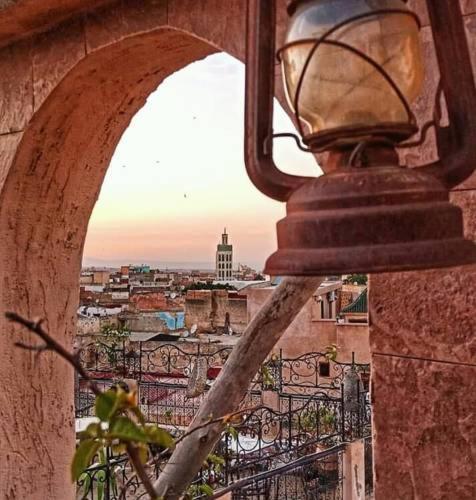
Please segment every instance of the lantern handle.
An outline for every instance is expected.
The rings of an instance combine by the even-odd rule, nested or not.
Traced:
[[[472,66],[460,3],[453,0],[426,0],[441,78],[441,87],[444,94],[448,112],[449,126],[445,127],[436,126],[437,149],[439,158],[436,162],[419,167],[423,171],[437,177],[449,188],[453,188],[469,177],[475,171],[476,137],[476,92],[475,83],[472,71]]]
[[[273,130],[272,126],[273,112],[275,66],[275,48],[276,0],[247,0],[247,9],[246,72],[245,95],[245,163],[247,172],[249,177],[258,190],[270,198],[280,201],[287,201],[293,191],[310,179],[310,177],[294,176],[283,172],[277,168],[273,158]]]

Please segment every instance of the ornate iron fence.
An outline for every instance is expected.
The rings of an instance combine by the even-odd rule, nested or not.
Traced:
[[[373,459],[372,440],[371,436],[364,437],[364,457],[365,479],[365,498],[369,500],[373,498]]]
[[[162,344],[154,348],[146,347],[148,343],[138,342],[132,343],[124,339],[111,342],[99,340],[81,347],[80,360],[85,369],[91,372],[101,374],[115,374],[140,380],[167,375],[188,378],[198,357],[206,360],[207,369],[222,367],[231,352],[232,348],[228,347],[213,350],[213,344],[189,343],[186,349],[172,343]]]
[[[129,494],[133,494],[141,490],[141,486],[137,478],[133,473],[129,465],[128,458],[126,455],[118,456],[114,456],[109,448],[105,452],[96,456],[96,461],[82,473],[77,483],[77,493],[76,498],[79,500],[119,500],[123,487],[127,482]]]
[[[299,467],[285,469],[284,480],[271,472],[338,444],[370,435],[370,404],[367,388],[369,365],[331,361],[326,354],[314,352],[294,358],[284,358],[281,354],[270,358],[255,379],[242,404],[242,408],[250,408],[233,425],[233,429],[225,433],[215,450],[225,461],[221,467],[202,470],[197,481],[219,488],[251,476],[260,478],[247,483],[246,487],[232,492],[232,498],[340,498],[339,476],[335,487],[324,487],[329,474],[323,474],[326,468],[321,467],[317,479],[304,474]],[[213,350],[212,346],[189,345],[187,350],[173,344],[165,344],[146,350],[141,342],[133,349],[124,341],[118,346],[108,346],[102,343],[91,344],[81,352],[81,360],[90,374],[104,390],[123,378],[135,378],[138,384],[140,408],[148,421],[179,429],[189,425],[198,410],[204,394],[191,398],[187,396],[187,387],[194,365],[199,357],[206,360],[207,371],[214,370],[208,378],[213,380],[231,352],[231,348]],[[126,457],[109,457],[106,464],[97,463],[86,471],[78,484],[78,491],[86,494],[80,498],[91,500],[116,500],[118,493],[117,484],[126,482],[129,472]],[[94,416],[94,398],[84,381],[78,380],[76,396],[76,417]],[[366,469],[371,471],[371,448],[366,440]],[[308,494],[314,493],[319,496],[302,496],[299,489],[304,483]],[[372,481],[366,479],[366,492],[370,495]],[[264,493],[272,495],[282,492],[282,497],[263,497]],[[130,486],[140,494],[139,483]]]
[[[99,340],[83,346],[80,352],[80,360],[85,369],[100,376],[118,376],[151,381],[167,375],[179,378],[189,378],[198,358],[205,360],[209,378],[214,379],[232,351],[232,347],[214,349],[213,344],[189,343],[182,346],[171,343],[167,343],[151,348],[144,342],[130,342],[124,339],[110,342]],[[329,391],[339,391],[349,371],[355,369],[359,375],[365,391],[367,391],[371,365],[358,363],[353,358],[351,363],[332,360],[328,353],[310,352],[294,358],[285,358],[280,350],[279,355],[272,355],[265,363],[266,376],[263,376],[263,369],[255,378],[254,383],[263,389],[281,392],[311,392],[317,389]]]
[[[324,451],[316,452],[270,470],[246,477],[218,491],[212,498],[219,497],[226,493],[231,494],[231,498],[235,500],[251,499],[256,500],[339,500],[343,498],[343,488],[342,461],[344,445],[337,445]]]

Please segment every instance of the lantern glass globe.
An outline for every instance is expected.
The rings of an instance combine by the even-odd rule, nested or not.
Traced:
[[[334,129],[362,128],[408,124],[409,118],[405,106],[391,85],[379,71],[367,61],[343,47],[331,44],[335,41],[348,45],[362,52],[383,68],[399,88],[409,104],[417,97],[421,89],[424,75],[418,24],[414,17],[404,13],[387,12],[393,10],[408,10],[403,0],[310,0],[299,3],[291,18],[285,39],[286,47],[281,51],[282,68],[288,100],[293,110],[299,80],[316,40],[333,27],[352,17],[375,11],[375,15],[371,15],[344,25],[331,34],[313,53],[302,81],[298,104],[300,118],[311,135]],[[349,141],[356,142],[360,139],[354,136]],[[377,10],[388,10],[379,14]]]

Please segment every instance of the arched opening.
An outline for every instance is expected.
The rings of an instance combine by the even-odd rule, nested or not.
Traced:
[[[87,225],[112,154],[125,128],[147,97],[165,77],[193,61],[202,58],[216,50],[213,46],[186,33],[165,28],[153,32],[128,38],[91,54],[79,62],[55,88],[35,115],[25,131],[1,193],[0,224],[5,243],[0,251],[2,298],[6,310],[14,310],[29,317],[45,317],[49,332],[71,348],[78,297],[78,277]],[[30,335],[6,323],[2,316],[0,327],[4,333],[1,343],[5,357],[0,370],[4,387],[2,394],[2,418],[7,439],[1,439],[5,469],[7,498],[73,498],[73,487],[70,480],[69,465],[74,447],[73,416],[73,375],[71,369],[52,353],[44,352],[40,357],[12,346],[15,339],[34,344]]]
[[[214,46],[187,33],[169,28],[163,28],[152,32],[131,37],[99,50],[82,59],[53,90],[31,121],[24,133],[0,196],[0,229],[5,236],[5,243],[0,250],[2,297],[6,310],[14,310],[30,318],[47,318],[46,328],[66,346],[71,348],[78,300],[78,278],[87,225],[112,155],[122,134],[149,94],[169,75],[190,63],[218,51]],[[30,497],[33,490],[41,498],[69,498],[73,493],[68,466],[74,446],[73,420],[73,377],[71,369],[53,353],[44,353],[39,357],[32,353],[13,348],[14,339],[32,344],[31,335],[9,325],[1,318],[0,327],[9,334],[2,337],[1,344],[3,351],[8,354],[0,369],[5,389],[2,394],[3,419],[9,429],[20,428],[21,432],[9,435],[4,453],[10,485],[6,491],[15,497]],[[29,481],[24,481],[26,467]]]
[[[214,269],[216,245],[225,226],[234,244],[233,265],[244,264],[261,273],[266,258],[276,249],[275,223],[285,215],[285,204],[267,198],[255,188],[246,174],[243,157],[245,68],[241,62],[226,53],[216,53],[193,63],[170,76],[147,98],[147,102],[134,116],[115,149],[89,224],[83,257],[83,267],[106,267],[117,270],[121,265],[148,263],[153,269]],[[281,168],[295,174],[317,175],[318,169],[313,156],[297,150],[292,140],[275,140],[275,158]],[[275,131],[288,131],[294,127],[291,120],[276,100]]]

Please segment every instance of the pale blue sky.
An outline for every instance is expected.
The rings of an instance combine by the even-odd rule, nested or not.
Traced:
[[[215,248],[223,228],[227,227],[235,252],[235,263],[241,262],[262,268],[265,259],[276,247],[275,222],[284,216],[285,205],[266,198],[252,184],[246,174],[243,155],[244,65],[225,54],[217,54],[192,64],[167,79],[149,98],[146,104],[137,114],[124,134],[111,161],[101,193],[91,218],[84,253],[84,265],[94,265],[145,262],[166,264],[183,262],[213,264]],[[282,170],[297,174],[317,175],[321,172],[311,156],[298,150],[291,140],[282,139],[275,142],[276,160]],[[288,131],[293,129],[292,123],[280,107],[275,108],[275,131]]]

